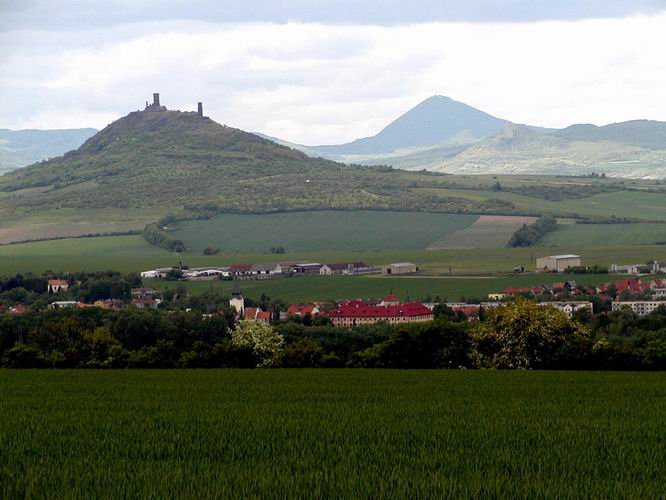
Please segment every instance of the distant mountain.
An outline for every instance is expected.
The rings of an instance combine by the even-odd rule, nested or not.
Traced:
[[[492,137],[483,140],[452,157],[433,162],[425,167],[429,170],[450,173],[485,174],[535,174],[554,175],[561,174],[576,175],[587,174],[593,171],[619,177],[652,178],[666,178],[666,149],[651,149],[643,145],[659,145],[657,130],[666,124],[658,122],[648,125],[642,122],[648,129],[645,133],[628,134],[626,130],[635,131],[634,121],[628,124],[615,124],[611,127],[575,126],[563,130],[545,131],[522,125],[508,124]]]
[[[431,96],[389,124],[375,136],[356,140],[347,144],[310,147],[326,157],[342,157],[352,155],[381,155],[394,154],[399,151],[419,149],[458,144],[469,144],[493,134],[507,122],[467,105],[443,96]]]
[[[19,168],[49,158],[59,156],[68,151],[78,148],[86,140],[97,132],[94,128],[84,128],[82,129],[30,130],[16,130],[0,129],[0,172]]]

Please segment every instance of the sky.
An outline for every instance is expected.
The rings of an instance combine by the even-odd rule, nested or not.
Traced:
[[[101,127],[133,110],[141,109],[156,91],[169,109],[196,110],[196,101],[203,101],[205,114],[221,123],[307,145],[340,143],[375,134],[395,118],[431,95],[445,95],[512,122],[560,128],[575,123],[601,124],[640,118],[666,120],[666,0],[624,1],[454,0],[339,0],[239,1],[110,0],[102,3],[85,0],[0,0],[0,129]]]

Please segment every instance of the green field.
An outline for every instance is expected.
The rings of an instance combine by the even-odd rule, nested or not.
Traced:
[[[620,217],[629,217],[652,221],[657,220],[666,222],[666,193],[660,193],[625,191],[602,193],[583,198],[555,201],[508,192],[501,191],[440,188],[417,189],[424,194],[435,195],[443,199],[451,197],[458,197],[480,202],[496,199],[513,203],[519,211],[530,215],[548,213],[557,216],[569,217],[575,214],[590,217],[609,217],[613,215]]]
[[[189,250],[200,253],[208,246],[219,247],[222,253],[267,253],[271,247],[283,247],[290,252],[397,250],[421,250],[448,234],[469,227],[479,218],[474,215],[444,214],[409,212],[368,211],[313,211],[261,215],[231,214],[222,215],[212,219],[180,222],[173,236],[183,241]]]
[[[499,498],[586,497],[593,498],[661,498],[666,487],[666,432],[662,423],[666,407],[666,377],[656,373],[335,370],[13,371],[0,371],[0,497],[131,498],[135,497],[226,498],[419,498]]]
[[[488,274],[513,272],[514,266],[523,266],[527,269],[533,269],[535,258],[554,253],[575,253],[581,255],[585,265],[599,264],[604,265],[643,262],[650,260],[666,260],[666,245],[647,245],[592,247],[566,246],[554,250],[550,248],[506,248],[427,250],[390,250],[357,252],[339,251],[288,253],[283,255],[261,254],[203,256],[197,253],[175,254],[147,244],[140,235],[126,236],[69,239],[0,246],[0,276],[26,272],[41,273],[48,270],[66,272],[112,270],[123,272],[138,272],[157,267],[176,266],[180,263],[191,266],[219,266],[242,262],[311,261],[326,263],[352,261],[362,261],[378,265],[392,262],[411,261],[419,265],[422,273],[435,275]]]
[[[620,277],[605,275],[574,275],[528,274],[527,275],[488,277],[446,277],[442,276],[420,277],[395,277],[373,276],[350,277],[342,276],[327,276],[297,277],[280,279],[243,281],[239,284],[245,296],[257,299],[263,294],[275,299],[281,299],[291,303],[300,303],[329,300],[382,298],[391,291],[402,300],[421,300],[435,296],[452,301],[457,301],[463,298],[485,299],[489,293],[500,292],[508,287],[524,287],[555,283],[565,280],[574,280],[581,285],[597,285]],[[212,291],[219,291],[230,297],[233,284],[229,281],[216,281],[207,282],[181,282],[191,293],[196,295]],[[179,283],[160,280],[145,280],[149,285],[159,289],[173,288]]]
[[[559,225],[556,230],[547,234],[539,240],[539,246],[580,246],[587,247],[617,245],[637,245],[642,244],[649,245],[666,241],[666,224],[659,224],[642,223],[638,224],[577,224]]]

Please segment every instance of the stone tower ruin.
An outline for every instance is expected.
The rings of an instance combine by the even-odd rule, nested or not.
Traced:
[[[202,102],[198,102],[197,113],[200,118],[203,118],[203,107]]]
[[[166,107],[160,105],[160,100],[159,93],[153,93],[153,100],[152,104],[148,104],[148,102],[146,102],[146,106],[145,110],[148,111],[167,111]]]

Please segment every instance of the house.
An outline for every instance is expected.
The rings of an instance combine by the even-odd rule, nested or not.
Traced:
[[[654,262],[647,264],[639,264],[627,265],[619,266],[615,264],[611,265],[608,270],[609,274],[628,274],[632,275],[645,274],[657,274],[661,272],[662,267],[658,262],[654,261]]]
[[[238,316],[243,315],[245,306],[244,305],[244,298],[241,291],[239,283],[235,280],[231,292],[231,298],[229,302],[230,306],[235,309]]]
[[[666,302],[660,301],[614,301],[612,304],[612,311],[618,311],[626,308],[630,309],[639,316],[645,316],[655,311],[661,307],[666,307]]]
[[[76,301],[57,301],[50,303],[48,306],[49,309],[57,309],[74,308],[78,308],[80,305],[80,303]]]
[[[399,263],[393,263],[388,265],[382,266],[382,275],[397,275],[412,274],[417,272],[417,267],[415,264],[407,262],[403,262]]]
[[[132,288],[130,292],[132,297],[133,296],[143,296],[147,295],[156,296],[160,294],[156,289],[152,288]]]
[[[258,278],[275,277],[282,274],[282,268],[279,264],[275,263],[260,263],[260,264],[252,264],[249,270],[249,275],[253,277]]]
[[[28,308],[22,304],[17,304],[17,305],[10,307],[8,311],[10,315],[21,315],[27,312],[28,312]]]
[[[151,279],[166,278],[169,272],[173,270],[172,268],[161,268],[157,269],[146,271],[140,273],[141,277],[147,279]]]
[[[360,273],[371,268],[363,262],[358,262],[323,264],[319,271],[320,275],[354,274]]]
[[[386,306],[395,306],[400,305],[400,302],[396,295],[392,294],[394,293],[389,293],[378,305],[383,307]]]
[[[223,278],[228,278],[231,276],[229,268],[192,268],[183,271],[183,278],[190,280],[197,281],[203,281],[216,279]]]
[[[243,319],[257,321],[267,323],[269,323],[271,319],[271,313],[263,311],[261,308],[256,307],[249,307],[244,310],[243,317],[245,318]]]
[[[645,292],[651,292],[651,285],[636,278],[628,278],[609,283],[601,284],[597,289],[597,293],[607,293],[612,286],[618,294],[627,293],[631,295],[638,295]]]
[[[593,303],[588,301],[558,301],[554,302],[540,302],[539,305],[552,307],[564,312],[569,319],[571,319],[575,313],[581,310],[588,310],[590,314],[593,314]]]
[[[507,294],[503,293],[491,293],[489,294],[488,295],[488,299],[492,301],[499,301],[504,300],[507,296]]]
[[[250,275],[250,271],[252,267],[252,264],[232,264],[229,268],[229,272],[232,277],[237,278],[243,277],[247,275]]]
[[[386,322],[390,324],[400,324],[414,322],[421,322],[432,321],[434,317],[432,310],[420,303],[412,303],[388,306],[373,305],[357,300],[355,301],[350,301],[341,305],[336,309],[327,313],[334,326],[339,327],[350,327],[358,325],[369,324],[380,322]]]
[[[67,281],[58,279],[50,279],[47,284],[48,286],[48,294],[56,294],[62,292],[67,292],[69,285]]]
[[[157,309],[162,300],[152,295],[142,295],[138,296],[132,297],[132,305],[140,309]]]
[[[649,285],[651,290],[653,299],[660,298],[666,298],[666,279],[655,280],[651,281]]]
[[[457,303],[447,303],[446,305],[452,310],[456,313],[461,314],[469,321],[478,321],[480,318],[481,309],[481,305],[477,304]]]
[[[296,316],[301,317],[309,315],[309,316],[314,317],[319,315],[320,311],[319,307],[313,304],[306,304],[304,305],[292,305],[288,307],[287,312],[287,317],[292,316]]]
[[[291,267],[291,271],[295,274],[307,274],[305,275],[319,274],[322,264],[318,263],[299,263],[295,264]]]
[[[537,258],[536,267],[538,271],[545,271],[543,272],[552,271],[563,272],[572,267],[577,267],[581,266],[581,256],[570,254],[565,254],[563,255],[556,255]]]

